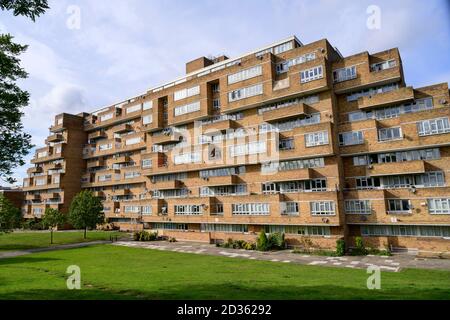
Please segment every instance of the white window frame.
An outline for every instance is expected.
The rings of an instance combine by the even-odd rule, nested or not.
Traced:
[[[316,80],[323,78],[323,67],[321,64],[320,66],[316,66],[312,68],[300,71],[300,82],[302,83],[306,83],[311,81]]]
[[[313,132],[305,134],[305,143],[306,147],[311,147],[330,144],[329,143],[328,131],[320,131],[318,132]]]

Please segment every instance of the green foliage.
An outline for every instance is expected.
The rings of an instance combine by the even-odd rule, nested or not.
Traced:
[[[285,243],[285,238],[284,233],[281,233],[277,232],[275,233],[269,234],[268,239],[268,249],[276,249],[280,250],[285,248],[286,244]]]
[[[13,10],[14,16],[22,15],[28,17],[33,21],[38,17],[46,11],[44,10],[49,9],[47,0],[0,0],[0,9],[5,10]]]
[[[336,242],[336,255],[339,256],[344,256],[345,254],[345,243],[344,239],[338,239]]]
[[[154,241],[158,239],[158,233],[156,232],[138,231],[133,234],[133,239],[136,241]],[[172,242],[174,241],[170,241],[170,238],[169,241]]]
[[[338,256],[338,255],[335,251],[319,249],[312,250],[304,249],[296,249],[291,252],[293,253],[300,254],[304,254],[320,256],[329,256],[331,257]]]
[[[354,255],[366,255],[368,254],[368,250],[365,247],[363,242],[362,237],[355,237],[355,248],[352,249],[351,254]]]
[[[268,239],[266,233],[262,229],[258,237],[257,242],[257,250],[262,251],[267,251],[268,249]]]
[[[256,250],[256,244],[251,242],[248,242],[244,240],[234,240],[230,238],[228,240],[222,244],[218,243],[216,243],[216,246],[219,247],[228,248],[239,249],[252,250]]]
[[[104,219],[103,206],[101,200],[97,197],[89,190],[83,190],[73,198],[69,211],[69,221],[75,228],[80,229],[85,229],[89,228],[94,229],[99,224],[104,223],[105,217]]]
[[[63,226],[66,223],[67,219],[66,215],[55,209],[51,208],[46,208],[45,213],[42,219],[42,223],[44,227],[52,229],[54,228]]]
[[[170,237],[168,241],[172,243],[175,242],[177,242],[176,238],[172,237],[171,238]]]
[[[13,42],[13,37],[9,34],[0,34],[0,151],[0,178],[10,183],[17,181],[11,176],[15,167],[25,165],[24,158],[32,147],[30,135],[23,132],[23,127],[21,119],[24,113],[21,109],[28,105],[29,97],[29,93],[21,89],[15,82],[27,78],[28,74],[20,65],[19,55],[26,51],[27,46],[18,44]],[[44,13],[48,7],[47,0],[0,0],[0,10],[12,10],[15,16],[20,15],[28,17],[32,20]]]
[[[14,206],[7,198],[0,194],[0,234],[3,232],[10,232],[11,230],[20,226],[21,217],[21,213],[20,209]]]
[[[24,221],[22,221],[21,227],[26,230],[44,230],[45,228],[42,223],[38,218],[33,218],[35,219],[28,219]]]

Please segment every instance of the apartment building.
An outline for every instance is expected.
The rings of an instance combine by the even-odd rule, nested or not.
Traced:
[[[26,198],[23,208],[25,217],[40,216],[48,205],[66,211],[74,194],[82,189],[89,189],[102,199],[107,220],[127,230],[148,229],[179,239],[210,242],[229,238],[255,240],[259,231],[284,232],[290,245],[308,244],[320,248],[334,248],[338,238],[345,238],[350,247],[356,236],[362,236],[370,246],[450,252],[450,126],[449,89],[446,83],[415,89],[405,84],[400,54],[397,48],[371,54],[365,52],[345,57],[325,39],[304,45],[294,36],[233,59],[223,56],[215,58],[202,57],[187,63],[185,76],[149,90],[143,94],[94,112],[72,115],[66,113],[57,115],[44,148],[38,149],[24,186]]]

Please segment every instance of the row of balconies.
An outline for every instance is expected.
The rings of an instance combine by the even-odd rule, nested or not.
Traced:
[[[105,156],[112,155],[118,153],[123,153],[127,152],[134,151],[146,148],[146,137],[144,133],[139,133],[139,134],[127,136],[126,138],[116,138],[107,140],[103,140],[97,145],[86,145],[83,150],[83,158],[86,159]],[[137,137],[141,138],[139,143],[128,144],[125,142],[129,139],[135,138]],[[106,144],[111,144],[111,148],[100,150],[100,145],[104,145]]]
[[[66,146],[66,143],[62,143],[54,146],[47,146],[36,150],[36,152],[35,156],[31,161],[32,164],[42,163],[47,162],[58,159],[63,158]],[[38,157],[39,154],[45,154],[44,156]]]
[[[43,190],[48,189],[52,189],[59,188],[61,185],[61,181],[63,174],[64,173],[60,173],[56,174],[50,175],[45,175],[37,177],[32,177],[24,178],[23,189],[25,191]],[[37,184],[38,180],[41,183]],[[44,183],[42,183],[42,180],[44,180]]]

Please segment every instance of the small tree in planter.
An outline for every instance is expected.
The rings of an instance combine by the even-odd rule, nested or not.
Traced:
[[[77,194],[74,198],[70,206],[69,213],[69,221],[75,228],[80,229],[84,229],[84,239],[86,239],[87,228],[95,228],[99,224],[103,223],[105,219],[103,211],[103,206],[100,199],[93,194],[90,190],[84,190]]]
[[[64,225],[67,219],[66,215],[55,209],[51,208],[47,208],[44,215],[42,219],[42,222],[43,226],[50,229],[50,244],[53,244],[53,232],[54,228]]]
[[[345,254],[345,243],[344,239],[338,239],[336,242],[336,255],[339,256],[344,256]]]

